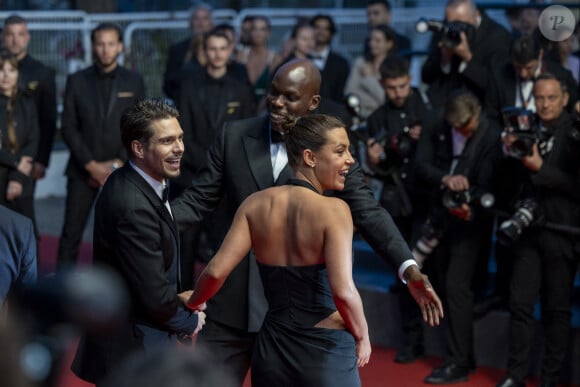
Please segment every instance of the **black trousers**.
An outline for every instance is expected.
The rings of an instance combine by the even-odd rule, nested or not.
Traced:
[[[76,264],[83,233],[94,202],[100,189],[90,187],[85,179],[73,179],[69,178],[67,182],[67,196],[65,206],[65,213],[64,222],[59,243],[58,254],[58,269],[65,268]]]
[[[473,343],[473,330],[474,280],[477,276],[477,270],[480,266],[479,261],[488,257],[491,238],[492,223],[491,219],[480,219],[478,223],[453,220],[445,235],[443,244],[437,254],[439,275],[438,280],[444,282],[444,303],[446,308],[448,361],[454,362],[459,366],[465,368],[471,368],[475,366]]]
[[[196,351],[198,345],[203,353],[207,354],[209,359],[208,363],[215,367],[223,368],[224,372],[229,374],[233,379],[236,385],[242,386],[251,364],[252,355],[257,335],[257,332],[250,332],[230,327],[210,319],[207,319],[203,329],[200,332],[196,342]]]
[[[569,341],[573,282],[578,262],[575,255],[573,238],[565,236],[546,230],[528,230],[520,239],[515,247],[514,263],[510,287],[510,337],[508,367],[508,373],[514,377],[521,380],[527,376],[534,335],[534,320],[533,315],[534,305],[540,298],[542,309],[541,317],[545,338],[545,348],[542,363],[542,377],[551,380],[558,380],[563,360],[567,352]]]

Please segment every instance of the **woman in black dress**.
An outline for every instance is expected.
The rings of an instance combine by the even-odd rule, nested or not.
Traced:
[[[18,81],[18,63],[15,57],[3,50],[0,54],[0,203],[34,220],[33,203],[33,183],[30,177],[34,157],[38,148],[39,134],[36,111],[33,101],[30,97],[20,92],[17,87]]]
[[[355,161],[349,151],[350,142],[344,124],[338,119],[324,115],[307,115],[288,125],[285,134],[289,165],[293,168],[296,177],[284,186],[274,187],[252,194],[240,206],[224,242],[201,276],[192,295],[185,301],[192,310],[203,308],[203,303],[217,292],[229,274],[252,248],[255,253],[269,307],[265,320],[259,333],[252,360],[252,386],[286,386],[347,387],[360,386],[358,368],[368,363],[371,352],[368,330],[361,299],[352,279],[352,243],[353,223],[348,205],[340,199],[321,195],[324,190],[343,190],[345,178]]]

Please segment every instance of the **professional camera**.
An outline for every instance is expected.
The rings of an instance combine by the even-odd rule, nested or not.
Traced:
[[[527,198],[518,203],[516,212],[508,219],[501,223],[496,233],[498,240],[501,244],[507,245],[514,242],[523,232],[528,227],[538,218],[538,204],[535,200]]]
[[[463,204],[475,204],[479,205],[484,208],[490,208],[494,205],[495,201],[495,197],[490,193],[486,193],[479,195],[474,195],[470,190],[456,191],[445,189],[442,198],[442,205],[448,209],[459,208]]]
[[[504,124],[504,131],[509,134],[515,136],[516,140],[510,145],[509,155],[516,158],[522,158],[532,154],[533,145],[539,141],[539,132],[535,114],[531,111],[520,107],[507,107],[501,110]]]
[[[425,260],[433,251],[438,245],[440,240],[444,234],[443,229],[436,225],[431,222],[427,222],[422,226],[421,237],[417,241],[414,246],[412,250],[412,254],[417,263],[420,268],[422,267]]]
[[[411,156],[414,151],[416,141],[410,136],[410,129],[416,125],[421,125],[421,120],[417,119],[408,120],[408,121],[399,133],[387,133],[383,127],[382,129],[374,135],[374,142],[380,144],[386,152],[396,155],[401,158],[405,158]]]
[[[445,47],[454,48],[458,46],[461,42],[461,32],[464,32],[468,41],[472,39],[475,34],[475,27],[468,23],[457,21],[450,22],[421,18],[416,24],[416,32],[423,33],[430,31],[437,32],[441,35],[440,41]]]

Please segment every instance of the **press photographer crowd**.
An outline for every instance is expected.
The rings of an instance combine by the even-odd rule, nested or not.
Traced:
[[[350,63],[330,45],[337,28],[330,16],[321,14],[299,20],[286,43],[277,52],[268,48],[270,22],[266,16],[246,16],[239,32],[229,25],[213,25],[210,6],[201,3],[191,11],[191,37],[169,48],[163,89],[174,108],[167,113],[184,131],[174,142],[182,144],[181,174],[164,176],[162,185],[150,183],[167,206],[170,226],[161,229],[161,239],[147,247],[140,245],[137,225],[118,232],[105,226],[111,214],[101,214],[115,200],[105,193],[107,179],[133,163],[150,139],[136,138],[128,149],[121,119],[123,112],[147,95],[142,76],[116,63],[123,51],[122,30],[112,22],[96,26],[91,35],[95,64],[68,77],[64,98],[61,134],[72,155],[67,167],[67,197],[56,272],[47,278],[37,270],[37,239],[33,202],[35,181],[44,177],[54,136],[56,108],[54,72],[27,54],[29,36],[24,19],[15,15],[4,20],[0,63],[0,298],[5,314],[33,308],[38,313],[31,319],[47,323],[30,327],[53,358],[43,373],[25,372],[32,385],[54,386],[54,358],[61,356],[52,327],[58,324],[42,312],[58,298],[59,317],[89,335],[86,344],[99,346],[95,337],[105,336],[120,319],[135,319],[135,327],[157,330],[186,343],[201,330],[200,338],[235,337],[254,338],[251,323],[252,273],[238,281],[238,293],[228,293],[243,311],[228,313],[219,298],[204,311],[189,312],[180,301],[221,245],[237,208],[230,208],[237,187],[228,174],[226,129],[229,123],[244,125],[254,119],[268,131],[267,159],[271,159],[275,179],[262,187],[278,185],[287,163],[279,164],[277,121],[281,115],[301,116],[312,111],[340,117],[347,128],[355,161],[346,180],[359,172],[385,217],[399,229],[404,252],[442,299],[445,316],[446,358],[423,379],[426,384],[446,384],[468,381],[476,366],[473,323],[493,310],[509,311],[509,337],[505,373],[496,387],[525,387],[533,357],[536,328],[535,307],[540,300],[543,348],[539,378],[542,387],[558,386],[570,343],[574,285],[580,258],[580,147],[579,54],[580,23],[575,23],[562,40],[550,39],[540,27],[541,1],[506,9],[510,32],[470,0],[447,0],[441,18],[420,18],[415,31],[433,34],[419,80],[412,79],[412,43],[391,27],[391,3],[374,0],[367,3],[369,34],[363,43],[365,54]],[[115,244],[139,254],[148,248],[160,250],[156,269],[148,268],[142,279],[158,269],[156,289],[134,289],[142,263],[131,257],[118,264],[108,257],[101,259],[116,270],[93,274],[74,271],[85,224],[96,202],[94,255],[115,252]],[[408,364],[425,356],[425,311],[417,307],[417,297],[402,280],[392,287],[399,300],[403,343],[393,361]],[[112,384],[105,361],[88,370],[79,347],[75,373]],[[299,66],[301,74],[319,85],[298,84],[298,70],[283,79],[287,67],[304,62],[312,63],[316,76]],[[382,258],[396,251],[368,241]],[[364,210],[349,203],[356,228]],[[183,220],[184,207],[195,212],[193,225]],[[257,131],[237,143],[240,148],[256,140]],[[236,366],[242,383],[250,362]],[[201,185],[199,197],[189,197],[192,183]],[[395,269],[405,271],[404,257],[397,257]],[[497,267],[492,281],[488,268],[492,257]],[[244,323],[220,320],[229,314]],[[77,298],[64,296],[73,285]],[[147,342],[147,329],[138,339]],[[124,245],[123,238],[137,238]]]

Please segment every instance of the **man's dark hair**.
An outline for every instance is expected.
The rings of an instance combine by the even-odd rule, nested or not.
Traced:
[[[12,14],[5,19],[3,24],[4,26],[5,27],[10,25],[23,24],[27,24],[27,21],[21,16],[16,14]]]
[[[547,80],[552,80],[557,82],[560,86],[562,93],[566,93],[568,92],[566,83],[561,81],[558,77],[552,73],[543,73],[538,76],[535,81],[534,86],[537,85],[538,81]]]
[[[397,55],[387,56],[381,65],[380,68],[381,79],[397,78],[409,75],[409,71],[410,65],[409,60],[404,57]]]
[[[223,28],[216,27],[204,34],[203,42],[203,46],[205,50],[207,47],[207,42],[210,37],[218,37],[226,39],[226,40],[230,45],[232,43],[229,36],[227,34]]]
[[[96,34],[102,31],[115,31],[117,34],[118,38],[118,42],[123,43],[123,32],[121,28],[118,24],[109,22],[105,22],[98,24],[91,32],[91,42],[95,44]]]
[[[315,27],[315,25],[318,20],[324,20],[328,21],[330,29],[331,36],[334,36],[336,32],[336,25],[334,21],[331,17],[331,16],[323,14],[317,14],[310,19],[310,23],[312,27]]]
[[[540,54],[542,48],[539,41],[532,35],[523,35],[513,40],[512,44],[511,55],[513,61],[520,64],[525,64],[533,60],[537,60],[539,58]]]
[[[371,0],[367,1],[367,7],[372,5],[376,5],[378,4],[382,5],[390,12],[391,10],[391,6],[390,1],[386,0]]]
[[[120,121],[120,126],[122,143],[131,159],[133,158],[131,147],[132,141],[137,140],[142,142],[146,142],[153,136],[154,132],[152,127],[152,123],[159,120],[179,117],[179,113],[176,109],[160,99],[155,99],[151,98],[141,100],[137,102],[132,106],[128,108],[124,111]]]

